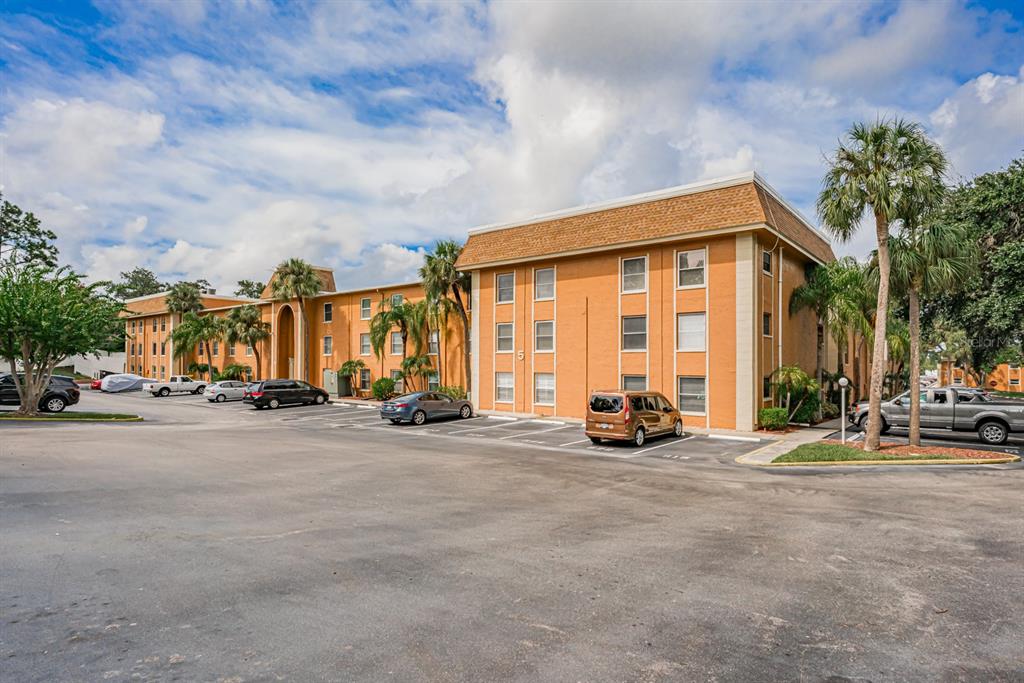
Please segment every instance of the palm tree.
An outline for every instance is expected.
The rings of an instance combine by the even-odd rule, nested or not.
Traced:
[[[446,342],[448,337],[450,316],[455,307],[454,300],[446,298],[427,298],[427,304],[428,336],[433,330],[438,333],[437,371],[439,384],[444,385],[443,369],[446,352]]]
[[[175,327],[171,334],[174,345],[174,354],[175,358],[186,356],[192,349],[200,345],[204,348],[207,360],[208,379],[212,382],[213,372],[211,349],[210,345],[212,341],[221,339],[224,332],[223,326],[219,319],[210,315],[200,316],[193,312],[186,312],[183,316],[181,323]]]
[[[807,396],[818,391],[818,383],[797,366],[781,366],[773,372],[776,391],[780,394],[785,393],[786,399],[787,423],[793,416],[797,412]],[[792,397],[794,393],[800,396],[796,406],[790,410]]]
[[[179,282],[172,286],[169,291],[166,298],[166,305],[169,313],[182,314],[190,312],[196,313],[204,308],[201,300],[201,290],[195,283],[189,282]]]
[[[364,361],[360,359],[351,359],[344,362],[339,370],[339,374],[350,377],[352,381],[351,386],[353,391],[352,395],[356,395],[355,391],[358,386],[358,376],[361,370],[365,369],[366,365]]]
[[[910,407],[910,425],[909,444],[920,445],[920,369],[921,343],[920,314],[921,296],[928,297],[955,290],[966,281],[973,267],[977,253],[977,248],[962,225],[951,225],[936,221],[925,221],[923,225],[916,225],[916,216],[910,216],[904,223],[903,230],[890,238],[891,280],[894,290],[907,296],[909,305]]]
[[[303,379],[308,381],[309,360],[308,356],[310,329],[306,307],[306,299],[315,296],[321,291],[323,284],[317,272],[309,263],[297,258],[292,258],[283,262],[277,267],[271,287],[273,296],[278,301],[287,302],[293,299],[298,300],[303,329]]]
[[[426,389],[424,382],[433,372],[433,368],[429,357],[425,355],[414,355],[403,359],[401,366],[401,371],[404,378],[415,379],[421,379],[420,388]]]
[[[468,297],[471,290],[471,278],[469,273],[460,272],[456,267],[456,262],[463,249],[462,245],[452,240],[443,240],[436,243],[433,251],[425,256],[425,261],[419,272],[428,300],[450,299],[454,301],[455,309],[461,319],[463,330],[464,371],[467,392],[471,390],[471,355],[469,346],[470,326],[467,310]]]
[[[405,300],[396,305],[387,297],[381,303],[378,311],[370,321],[370,341],[377,358],[381,358],[394,328],[400,333],[402,344],[402,360],[406,359],[409,349],[408,340],[412,339],[415,344],[414,355],[419,355],[423,350],[423,340],[427,317],[427,306],[425,301],[411,302]]]
[[[856,232],[869,206],[874,218],[878,256],[879,278],[872,357],[879,362],[884,356],[888,315],[890,260],[888,241],[890,224],[911,206],[921,210],[936,204],[942,193],[942,178],[948,165],[941,148],[927,138],[920,124],[895,119],[891,121],[881,120],[872,125],[856,124],[848,131],[846,143],[841,141],[825,175],[817,203],[818,214],[827,229],[842,241],[849,240]],[[871,371],[869,415],[864,450],[876,452],[880,443],[882,386],[884,377],[883,363],[874,361]]]
[[[224,319],[225,333],[225,339],[230,344],[242,344],[253,349],[256,369],[255,380],[261,379],[261,354],[260,349],[263,342],[271,337],[271,328],[270,324],[262,320],[262,316],[258,308],[251,304],[246,304],[230,310]]]

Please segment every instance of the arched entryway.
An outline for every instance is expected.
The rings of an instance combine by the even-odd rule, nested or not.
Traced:
[[[297,368],[296,364],[294,336],[295,319],[290,305],[285,305],[280,308],[275,328],[277,340],[276,359],[276,378],[295,378]]]

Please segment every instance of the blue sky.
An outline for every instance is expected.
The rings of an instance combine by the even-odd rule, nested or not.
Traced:
[[[99,279],[142,264],[167,279],[205,277],[228,291],[238,278],[265,279],[278,261],[292,255],[335,267],[339,286],[360,286],[412,278],[424,247],[440,237],[463,238],[469,227],[755,169],[810,217],[827,154],[851,122],[896,114],[921,121],[950,154],[956,179],[1000,168],[1024,149],[1024,11],[1019,3],[501,3],[317,3],[179,0],[0,3],[0,146],[0,179],[5,197],[41,216],[58,234],[64,260]],[[864,255],[872,239],[866,231],[836,251]]]

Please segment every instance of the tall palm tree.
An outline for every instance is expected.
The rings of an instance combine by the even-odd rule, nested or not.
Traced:
[[[323,284],[316,270],[308,263],[301,259],[291,258],[278,265],[271,287],[273,297],[278,301],[287,302],[297,298],[303,327],[303,364],[302,371],[304,380],[309,381],[309,345],[310,329],[306,307],[306,300],[320,293]]]
[[[166,305],[169,312],[180,315],[189,312],[198,312],[204,308],[201,299],[201,290],[195,283],[189,282],[179,282],[171,287],[166,298]]]
[[[396,327],[402,339],[402,356],[403,362],[407,356],[409,348],[408,340],[412,337],[416,344],[416,355],[422,350],[422,328],[424,321],[423,309],[405,300],[401,303],[395,305],[390,298],[385,298],[380,304],[378,312],[374,315],[370,322],[370,344],[379,360],[382,356],[389,341],[392,332]]]
[[[429,357],[425,355],[414,355],[403,359],[401,369],[403,377],[414,380],[420,380],[419,385],[421,389],[426,389],[426,380],[433,372],[433,367]]]
[[[968,280],[977,256],[977,248],[962,225],[927,220],[921,225],[917,225],[916,215],[904,221],[903,230],[889,239],[891,263],[891,282],[894,290],[907,296],[909,306],[910,404],[910,425],[909,444],[920,445],[920,367],[921,343],[920,314],[921,298],[955,290]]]
[[[225,333],[225,339],[230,344],[243,344],[253,349],[256,367],[255,380],[261,379],[261,347],[263,342],[271,337],[271,328],[270,324],[262,320],[262,316],[258,308],[251,304],[246,304],[230,310],[224,319]]]
[[[459,271],[456,267],[456,262],[463,249],[462,245],[452,240],[443,240],[436,243],[433,252],[426,254],[424,264],[419,271],[428,299],[450,299],[454,301],[455,309],[462,323],[463,337],[464,372],[467,392],[471,390],[471,355],[469,346],[470,326],[467,310],[468,299],[471,289],[471,278],[469,273]]]
[[[339,370],[339,374],[347,376],[351,378],[351,383],[352,395],[357,395],[356,391],[359,386],[358,377],[360,373],[366,366],[365,362],[360,359],[351,359],[344,362]]]
[[[180,324],[174,328],[171,334],[174,345],[174,357],[184,357],[193,349],[200,345],[204,348],[207,362],[208,381],[213,382],[213,372],[211,348],[211,342],[221,339],[224,333],[223,325],[217,317],[210,315],[200,316],[191,311],[185,313]]]
[[[874,348],[869,397],[869,414],[864,450],[876,451],[880,444],[882,387],[884,376],[884,364],[879,361],[884,357],[889,295],[890,257],[888,244],[890,224],[910,205],[922,210],[937,203],[942,193],[947,162],[940,147],[928,139],[920,125],[899,119],[881,120],[871,125],[856,124],[847,132],[847,141],[841,142],[823,179],[823,188],[817,200],[818,214],[826,228],[840,240],[846,241],[855,234],[866,211],[870,208],[874,218],[878,257],[879,279],[873,344]]]

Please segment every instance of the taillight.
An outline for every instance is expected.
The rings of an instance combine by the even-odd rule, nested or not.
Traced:
[[[250,396],[254,398],[259,398],[263,396],[263,392],[262,391],[258,392],[253,391],[255,392],[251,392]]]
[[[394,407],[399,408],[404,408],[408,407],[408,404],[404,403],[400,403],[398,404],[394,404]]]
[[[630,409],[628,401],[627,401],[625,402],[624,403],[624,420],[628,422],[630,418]]]

